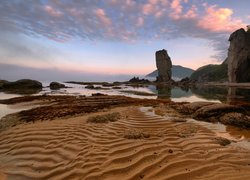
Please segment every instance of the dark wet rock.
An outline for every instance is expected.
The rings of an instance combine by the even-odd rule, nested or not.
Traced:
[[[192,103],[185,104],[181,106],[180,106],[177,110],[182,113],[187,114],[191,114],[197,112],[195,111],[205,106],[211,105],[216,103],[210,102],[194,102]]]
[[[246,31],[242,28],[241,28],[230,35],[229,42],[230,40],[230,46],[228,50],[228,70],[229,82],[235,83],[242,82],[250,82],[250,31]]]
[[[193,116],[194,118],[198,119],[202,119],[206,118],[222,116],[223,114],[233,112],[238,112],[245,113],[245,110],[242,108],[237,106],[224,104],[216,103],[214,104],[213,104],[202,107],[195,112]]]
[[[6,83],[8,83],[8,81],[4,80],[0,80],[0,89],[2,89],[2,86]]]
[[[221,103],[205,102],[195,102],[193,103],[189,103],[180,105],[176,107],[177,111],[184,114],[189,115],[195,119],[198,120],[210,122],[220,122],[224,124],[231,125],[244,128],[250,128],[250,117],[248,116],[248,112],[242,107],[238,106],[225,104]]]
[[[150,83],[150,81],[146,79],[141,79],[138,77],[134,77],[128,81],[130,82],[128,83]]]
[[[162,50],[160,50],[155,53],[156,61],[156,66],[158,71],[157,82],[169,82],[171,80],[172,74],[171,67],[172,69],[172,64],[171,59],[168,54],[166,50],[164,49]]]
[[[9,82],[3,83],[2,88],[4,92],[12,93],[23,94],[31,94],[40,92],[42,89],[42,83],[38,81],[34,80],[26,79],[22,79],[14,82]]]
[[[95,88],[94,85],[88,85],[84,87],[87,89],[94,89]]]
[[[111,88],[105,88],[100,86],[89,85],[85,86],[86,89],[90,89],[101,90],[108,90]]]
[[[185,78],[184,78],[179,81],[175,82],[175,84],[173,85],[180,87],[184,90],[188,91],[190,89],[187,87],[192,87],[196,85],[197,81],[198,80],[191,79],[187,77]]]
[[[11,89],[18,88],[16,89],[25,88],[42,88],[42,83],[38,81],[34,80],[26,79],[22,79],[14,82],[8,82],[3,84],[3,88],[6,89]]]
[[[98,93],[92,93],[92,96],[108,96],[106,94]]]
[[[182,122],[186,122],[187,120],[187,119],[175,117],[172,117],[171,120],[173,122],[177,122],[175,123]]]
[[[104,87],[111,87],[115,85],[112,83],[108,83],[106,82],[101,85]]]
[[[50,85],[50,89],[55,90],[62,88],[66,88],[67,87],[63,84],[56,82],[51,82]]]
[[[112,87],[112,89],[121,89],[123,88],[119,86],[116,86]]]
[[[245,114],[234,112],[230,113],[228,113],[224,115],[221,117],[220,118],[220,122],[223,122],[221,123],[231,125],[244,128],[250,128],[250,116],[245,115]]]
[[[231,142],[231,141],[225,138],[220,137],[216,137],[218,138],[215,138],[215,141],[222,146],[226,146],[232,143]]]

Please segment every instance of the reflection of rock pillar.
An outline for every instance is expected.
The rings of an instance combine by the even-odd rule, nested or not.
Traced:
[[[227,103],[230,104],[234,104],[236,96],[236,88],[234,87],[229,87],[228,90]]]
[[[169,99],[170,101],[171,93],[171,87],[167,85],[157,85],[156,88],[158,92],[158,97],[156,98],[161,99]]]

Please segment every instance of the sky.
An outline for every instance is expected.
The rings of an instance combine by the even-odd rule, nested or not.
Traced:
[[[250,0],[1,0],[0,7],[0,79],[9,78],[15,79],[19,77],[38,76],[34,71],[40,72],[39,76],[50,77],[60,73],[76,79],[72,74],[83,75],[92,74],[99,77],[108,76],[142,75],[147,74],[156,69],[155,60],[155,51],[166,48],[173,64],[196,69],[204,65],[221,63],[226,57],[229,44],[228,39],[231,33],[240,28],[245,28],[250,22]]]

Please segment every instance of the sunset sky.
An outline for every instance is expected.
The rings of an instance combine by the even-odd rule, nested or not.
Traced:
[[[206,64],[222,62],[226,56],[228,45],[228,38],[231,33],[239,28],[245,28],[250,22],[250,0],[245,0],[1,0],[0,7],[0,67],[4,64],[47,70],[53,70],[70,73],[128,74],[146,74],[156,69],[155,64],[155,51],[161,49],[167,49],[173,63],[195,69]],[[4,76],[2,71],[0,78]]]

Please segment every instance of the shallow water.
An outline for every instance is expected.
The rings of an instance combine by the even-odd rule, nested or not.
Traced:
[[[200,87],[188,89],[182,89],[177,87],[173,88],[165,87],[157,87],[153,85],[150,85],[142,87],[134,87],[123,85],[119,86],[123,89],[112,89],[112,87],[106,90],[86,89],[84,85],[64,83],[69,88],[58,90],[50,90],[49,86],[49,82],[43,82],[44,87],[42,91],[35,95],[40,95],[44,94],[53,95],[71,95],[75,96],[82,95],[90,96],[94,93],[101,93],[111,95],[123,95],[136,98],[140,98],[155,99],[160,98],[165,99],[169,99],[176,102],[182,102],[184,101],[189,102],[202,101],[221,102],[231,104],[240,104],[246,105],[250,110],[250,89],[244,88],[245,89],[236,88],[214,87]],[[243,145],[245,140],[250,141],[250,132],[237,128],[223,125],[219,123],[215,124],[203,122],[198,122],[200,124],[209,128],[213,130],[221,136],[234,140],[241,140]],[[17,112],[23,110],[19,106],[14,108],[11,106],[0,104],[0,118],[8,114]],[[147,93],[154,94],[156,95],[144,96],[136,95],[128,93],[121,92],[121,90],[142,92]],[[5,99],[22,96],[17,94],[7,94],[0,91],[0,99]],[[189,120],[195,123],[198,121],[193,120]],[[26,110],[32,107],[26,107]],[[100,86],[99,84],[94,86]],[[250,150],[250,144],[249,147]]]
[[[232,143],[230,144],[233,146],[239,147],[250,150],[250,131],[236,127],[222,124],[218,122],[216,123],[214,123],[199,121],[189,118],[186,122],[196,124],[204,127],[214,132],[217,136],[225,138],[231,140]],[[148,116],[158,116],[153,107],[143,107],[139,109],[146,114]],[[165,116],[167,121],[167,119],[169,117]]]

